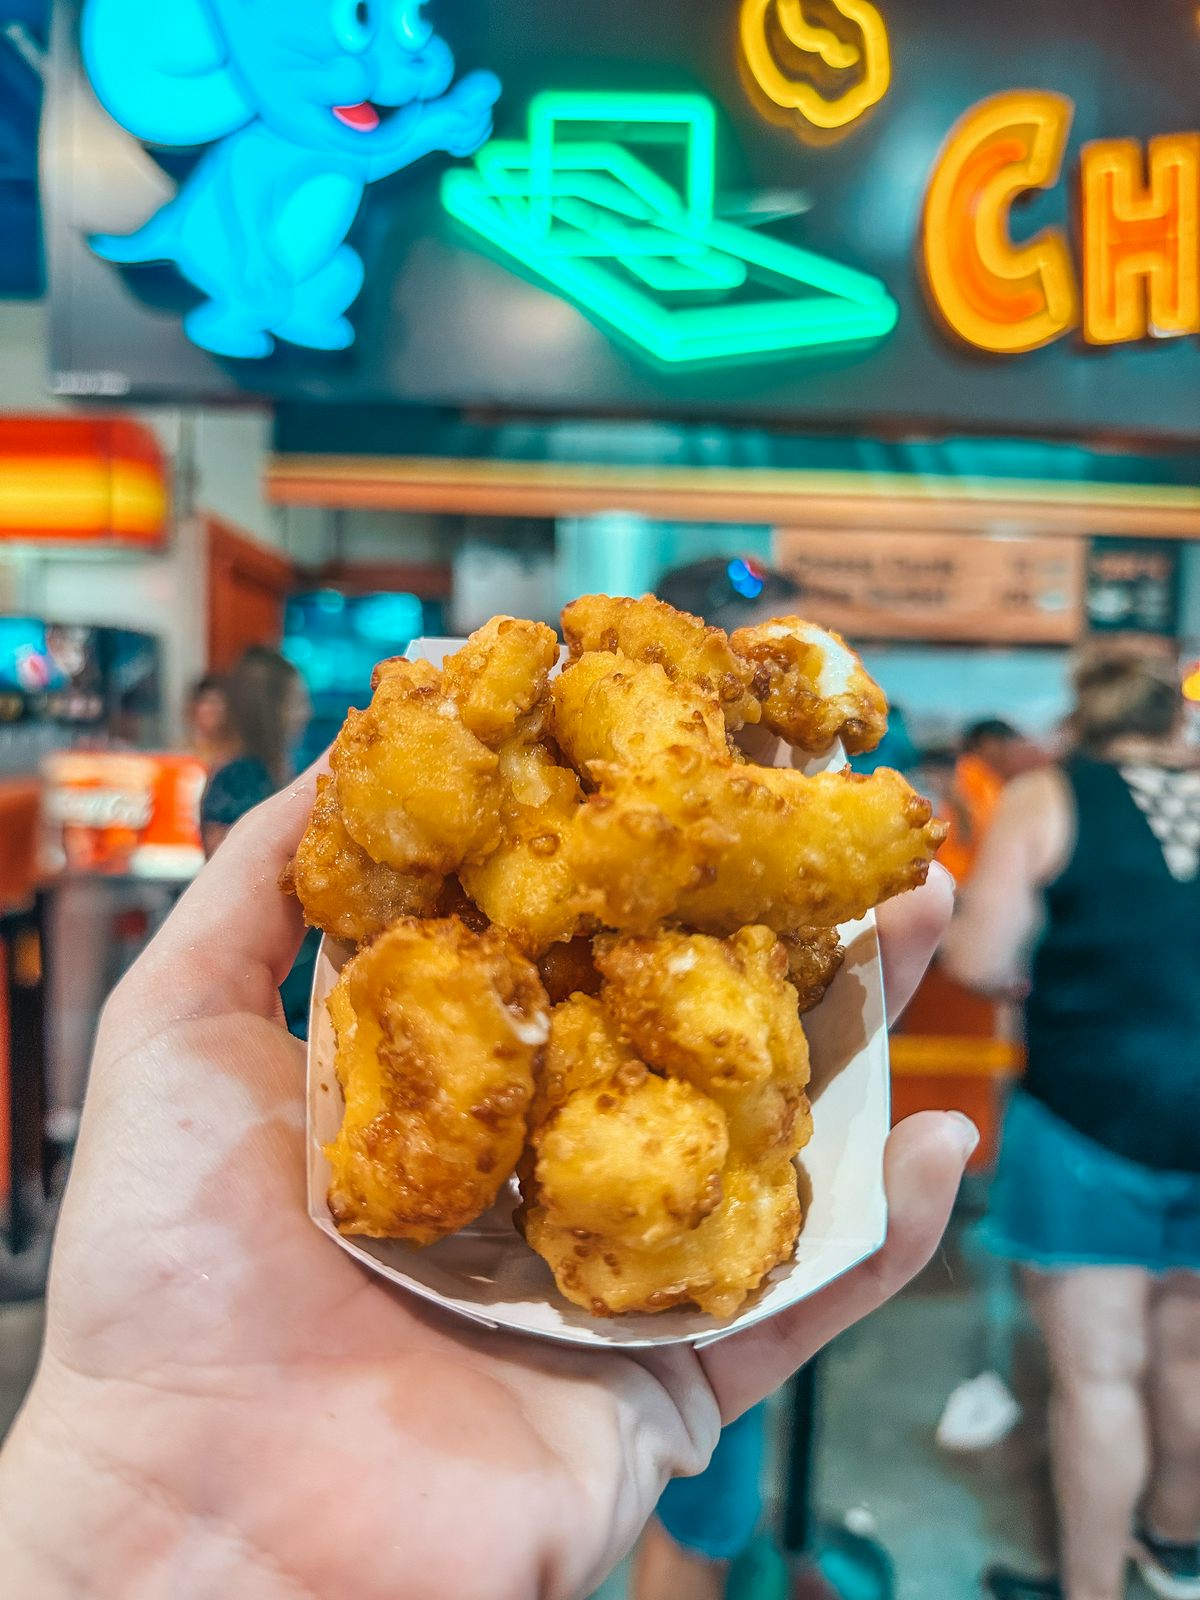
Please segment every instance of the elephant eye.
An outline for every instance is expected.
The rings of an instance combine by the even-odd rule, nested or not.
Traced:
[[[373,14],[375,7],[370,0],[333,0],[332,19],[335,36],[339,44],[348,51],[357,55],[365,52],[373,41],[375,30]]]
[[[420,50],[433,36],[433,24],[421,14],[425,0],[394,0],[393,22],[396,34],[402,44],[412,50]]]

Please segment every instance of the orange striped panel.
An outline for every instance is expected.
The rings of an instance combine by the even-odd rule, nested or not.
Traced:
[[[155,546],[164,542],[169,522],[169,496],[163,457],[152,432],[133,422],[78,422],[72,419],[0,418],[0,541],[110,541],[117,544]]]

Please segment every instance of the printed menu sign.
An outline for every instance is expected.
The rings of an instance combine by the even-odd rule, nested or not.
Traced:
[[[855,638],[974,641],[1008,644],[1071,644],[1082,630],[1086,545],[1071,537],[1001,538],[962,534],[901,534],[839,530],[783,530],[776,532],[775,563],[804,589],[806,614]]]

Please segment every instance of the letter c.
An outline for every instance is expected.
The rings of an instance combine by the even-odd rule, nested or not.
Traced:
[[[954,128],[939,157],[927,195],[923,226],[923,251],[927,286],[935,307],[953,332],[975,347],[997,353],[1019,353],[1045,346],[1071,329],[1079,319],[1079,296],[1068,242],[1060,230],[1048,228],[1023,245],[1013,242],[1009,220],[1014,203],[1027,190],[1052,188],[1060,174],[1074,107],[1067,97],[1044,91],[1015,91],[993,97],[971,109]]]

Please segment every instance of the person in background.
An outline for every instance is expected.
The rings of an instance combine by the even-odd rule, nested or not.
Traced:
[[[188,696],[186,714],[187,748],[211,772],[224,765],[237,754],[237,744],[230,727],[229,701],[226,680],[217,674],[206,674],[193,685]]]
[[[966,884],[1007,783],[1047,762],[1043,748],[1001,719],[987,719],[967,728],[963,736],[962,751],[956,766],[952,803],[944,819],[950,823],[950,834],[938,858],[960,885]]]
[[[234,754],[212,774],[201,803],[201,831],[206,854],[211,857],[233,827],[242,817],[294,779],[294,756],[311,716],[311,704],[304,682],[296,668],[275,650],[256,645],[245,652],[226,684]],[[307,1036],[309,1003],[319,938],[314,932],[306,938],[294,965],[279,990],[289,1031],[301,1039]]]
[[[1060,764],[1018,776],[1004,791],[942,955],[953,976],[984,994],[1012,993],[1032,970],[1026,1009],[1028,1074],[1010,1102],[984,1236],[994,1252],[1024,1267],[1027,1290],[1048,1349],[1052,1380],[1053,1457],[1063,1576],[1043,1581],[996,1569],[984,1581],[995,1600],[1121,1600],[1131,1551],[1153,1593],[1176,1600],[1200,1595],[1200,774],[1189,768],[1178,738],[1184,707],[1172,663],[1110,650],[1085,660],[1077,672],[1072,753]]]
[[[935,746],[922,749],[913,779],[915,787],[933,803],[936,815],[943,820],[949,820],[958,804],[955,782],[958,756],[954,748],[946,746]]]
[[[256,645],[247,650],[226,682],[231,750],[226,761],[213,772],[202,802],[202,828],[206,852],[210,857],[232,827],[246,813],[283,787],[294,775],[294,754],[311,716],[311,704],[303,681],[295,667],[275,650]]]
[[[752,557],[716,557],[690,564],[667,573],[656,585],[655,593],[659,599],[728,632],[771,618],[794,614],[802,595],[800,587],[789,578],[768,568]]]
[[[851,758],[849,765],[857,774],[870,775],[882,768],[890,768],[900,772],[911,780],[920,766],[921,756],[909,727],[907,714],[902,706],[892,703],[889,708],[888,729],[882,741],[875,750]]]

